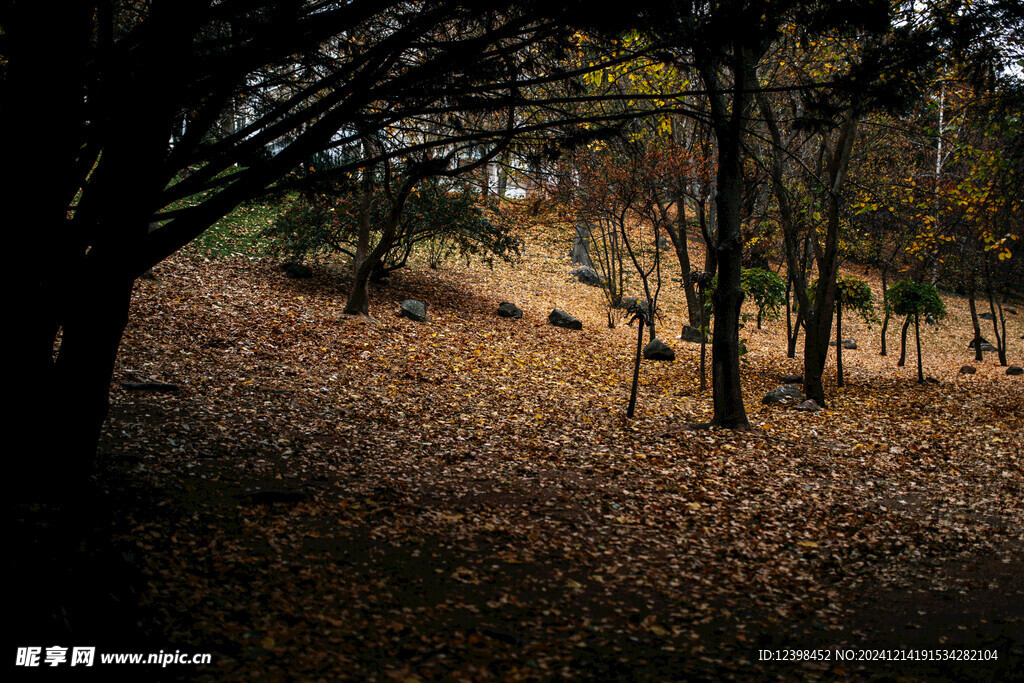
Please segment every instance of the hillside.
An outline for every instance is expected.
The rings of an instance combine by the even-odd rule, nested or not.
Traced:
[[[750,432],[687,431],[683,425],[711,418],[710,392],[697,392],[698,346],[677,339],[683,300],[673,284],[664,290],[662,336],[678,353],[675,363],[643,363],[637,419],[625,420],[635,329],[608,329],[600,291],[571,281],[566,246],[539,233],[531,235],[522,265],[413,267],[373,291],[373,322],[341,317],[343,270],[321,263],[310,280],[287,280],[270,260],[174,258],[137,286],[100,453],[119,525],[114,548],[127,560],[141,614],[135,636],[161,649],[214,653],[211,668],[172,667],[174,676],[212,680],[417,680],[658,679],[964,674],[1007,680],[1024,670],[1024,501],[1024,377],[1008,377],[992,355],[974,364],[966,302],[947,298],[951,316],[940,328],[923,330],[926,372],[940,383],[918,387],[912,349],[905,368],[896,368],[899,325],[890,326],[890,357],[878,357],[878,329],[843,321],[859,349],[844,354],[848,386],[836,390],[830,358],[827,411],[815,414],[759,403],[782,373],[800,372],[800,359],[785,359],[785,323],[748,324],[744,392],[753,428]],[[998,660],[986,662],[759,662],[760,649],[911,648],[998,649]],[[397,317],[399,303],[408,297],[427,302],[429,320],[421,324]],[[558,306],[584,321],[581,333],[548,326],[546,315]],[[1010,364],[1021,364],[1022,316],[1010,316]],[[127,382],[170,382],[178,393],[129,392]],[[494,309],[507,299],[525,311],[522,321],[498,318]],[[958,374],[969,361],[979,372]]]

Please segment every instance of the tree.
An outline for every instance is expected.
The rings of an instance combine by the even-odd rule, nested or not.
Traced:
[[[859,314],[868,325],[878,322],[873,301],[872,293],[869,285],[862,279],[850,276],[838,278],[836,286],[836,348],[837,370],[837,387],[844,387],[844,378],[842,356],[843,347],[842,328],[842,316],[844,308]]]
[[[459,173],[460,168],[440,168],[430,149],[450,150],[473,143],[498,151],[511,135],[552,126],[558,115],[520,123],[513,114],[523,106],[532,87],[568,79],[602,65],[552,67],[537,56],[565,54],[575,35],[571,27],[621,30],[648,8],[632,8],[612,17],[560,5],[463,1],[399,2],[391,0],[214,2],[210,0],[127,2],[76,3],[65,10],[26,0],[4,4],[2,107],[5,129],[19,132],[5,154],[10,196],[34,209],[33,227],[15,233],[17,253],[51,255],[52,267],[26,273],[17,312],[17,354],[26,392],[18,406],[17,423],[43,422],[41,450],[61,461],[41,465],[72,485],[88,472],[107,407],[107,394],[135,278],[195,238],[240,203],[261,194],[318,151],[342,149],[378,132],[391,131],[395,145],[336,168],[337,173],[375,166],[385,158],[412,157],[396,207],[421,177]],[[460,120],[425,137],[393,131],[394,126],[419,114],[443,119],[447,113],[501,111],[505,116],[480,117],[467,129]],[[220,123],[242,102],[247,115],[227,130]]]
[[[781,308],[785,303],[786,284],[778,274],[772,271],[759,268],[743,269],[741,278],[743,290],[754,302],[757,308],[756,324],[758,329],[761,329],[762,319],[776,320],[780,317]]]
[[[888,293],[888,298],[894,312],[899,315],[909,316],[913,318],[917,351],[918,383],[924,383],[919,324],[921,315],[925,315],[937,321],[945,317],[946,311],[945,306],[935,287],[928,283],[903,279],[894,284]]]

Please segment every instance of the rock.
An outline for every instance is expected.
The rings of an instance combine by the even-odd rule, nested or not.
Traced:
[[[312,269],[307,265],[294,261],[290,261],[281,265],[281,269],[284,273],[286,277],[296,279],[302,279],[311,278],[313,275]]]
[[[508,318],[521,319],[523,316],[523,311],[513,304],[509,302],[501,302],[497,310],[497,314],[502,317]]]
[[[653,339],[645,346],[642,352],[644,358],[649,360],[664,361],[675,361],[675,354],[672,349],[658,339]]]
[[[1011,376],[1024,375],[1024,368],[1017,366],[1011,366],[1007,368],[1006,374]]]
[[[821,406],[816,403],[813,399],[808,399],[793,407],[797,410],[813,412],[819,412],[822,410]]]
[[[803,378],[802,374],[785,374],[780,376],[779,380],[785,384],[803,384]]]
[[[698,328],[687,325],[683,325],[681,337],[683,341],[700,344],[703,336]]]
[[[974,374],[978,371],[973,366],[967,365],[963,365],[960,369],[960,374]]]
[[[991,321],[995,320],[995,316],[990,312],[984,312],[979,314],[977,318]]]
[[[1003,309],[1004,313],[1011,315],[1017,315],[1017,313],[1016,309],[1006,307]]]
[[[141,382],[137,383],[129,382],[123,382],[120,386],[129,391],[140,391],[160,393],[176,393],[180,391],[180,387],[176,384],[157,382]]]
[[[738,348],[739,354],[740,356],[745,355],[748,351],[747,347],[744,342],[740,342]]]
[[[626,310],[629,315],[633,315],[640,311],[649,317],[649,302],[645,299],[641,299],[634,297],[626,297],[621,302],[619,308]]]
[[[573,330],[582,330],[582,322],[563,311],[556,308],[549,315],[549,324],[560,327]]]
[[[940,385],[941,383],[939,380],[931,376],[927,376],[925,379],[925,382],[931,384],[936,385]]]
[[[158,279],[154,272],[150,269],[143,273],[143,274],[138,277],[143,280],[155,281]]]
[[[778,387],[767,392],[762,400],[762,404],[766,405],[776,403],[787,403],[793,401],[803,401],[805,398],[799,386],[795,384],[788,384],[781,387]]]
[[[578,281],[589,286],[594,286],[598,287],[602,286],[602,280],[596,271],[586,265],[570,272],[570,273],[578,279]]]
[[[843,339],[842,342],[842,346],[844,349],[855,350],[857,349],[857,344],[856,340],[850,339]],[[836,342],[834,340],[829,342],[830,346],[836,346]]]
[[[987,342],[983,342],[980,347],[980,350],[984,352],[988,351],[991,352],[995,352],[999,350],[996,347]]]
[[[663,250],[668,249],[669,245],[667,238],[662,236],[657,239],[657,246],[659,250]]]
[[[972,339],[968,346],[969,349],[973,349],[975,346],[975,341],[976,340]],[[989,344],[989,342],[983,337],[979,337],[981,343],[984,344]]]
[[[427,313],[426,304],[417,300],[404,300],[401,305],[400,317],[404,317],[417,322],[425,322]]]

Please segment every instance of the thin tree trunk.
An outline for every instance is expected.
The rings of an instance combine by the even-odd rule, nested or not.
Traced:
[[[840,295],[836,302],[836,335],[837,387],[845,387],[844,378],[842,356],[843,355],[842,336],[842,302]]]
[[[976,294],[972,279],[968,292],[969,306],[974,334],[973,339],[973,344],[975,352],[975,361],[983,361],[983,352],[981,348],[982,339],[981,330],[976,308]]]
[[[638,386],[643,344],[643,335],[644,321],[642,316],[637,316],[638,326],[638,330],[635,360],[631,394],[626,416],[631,419],[634,417],[638,390]]]
[[[901,333],[901,352],[899,360],[897,364],[900,367],[905,366],[907,344],[906,344],[908,329],[911,322],[911,316],[908,315],[902,326]]]
[[[887,330],[891,314],[888,304],[887,285],[887,266],[883,266],[881,274],[882,284],[883,308],[884,312],[880,338],[881,346],[880,356],[887,356]]]
[[[915,337],[916,343],[918,378],[918,383],[924,384],[923,365],[921,354],[920,329],[919,328],[919,314],[914,314]]]

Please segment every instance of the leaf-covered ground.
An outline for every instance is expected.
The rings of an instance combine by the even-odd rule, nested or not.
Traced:
[[[800,359],[786,359],[784,324],[748,325],[744,390],[752,431],[688,431],[681,426],[711,419],[711,392],[698,393],[698,346],[677,339],[683,302],[674,284],[663,292],[662,336],[679,354],[675,363],[643,363],[637,419],[625,420],[635,329],[608,327],[599,290],[570,281],[567,246],[533,237],[521,266],[412,268],[373,292],[373,321],[341,317],[345,273],[339,265],[319,265],[313,280],[289,280],[268,260],[207,261],[183,256],[157,267],[154,281],[140,281],[115,378],[111,415],[102,442],[103,477],[118,502],[115,546],[139,571],[140,631],[159,649],[214,653],[213,667],[175,670],[177,676],[210,680],[646,680],[874,677],[1010,679],[1024,671],[1024,407],[1024,382],[987,357],[974,376],[957,373],[973,356],[965,301],[949,300],[952,316],[941,328],[924,330],[926,372],[941,384],[917,386],[913,352],[898,370],[898,326],[890,330],[890,357],[878,357],[878,330],[843,321],[860,348],[844,353],[847,387],[828,385],[829,409],[817,415],[759,403],[783,372],[800,372]],[[997,649],[995,662],[764,662],[760,649],[911,648]],[[396,316],[404,298],[425,300],[430,321],[421,325]],[[584,320],[582,333],[550,327],[545,318],[557,306]],[[166,381],[182,387],[177,395],[126,391],[121,382]],[[1021,364],[1021,317],[1010,316],[1011,363]],[[526,311],[522,321],[498,318],[494,309],[506,299]]]

